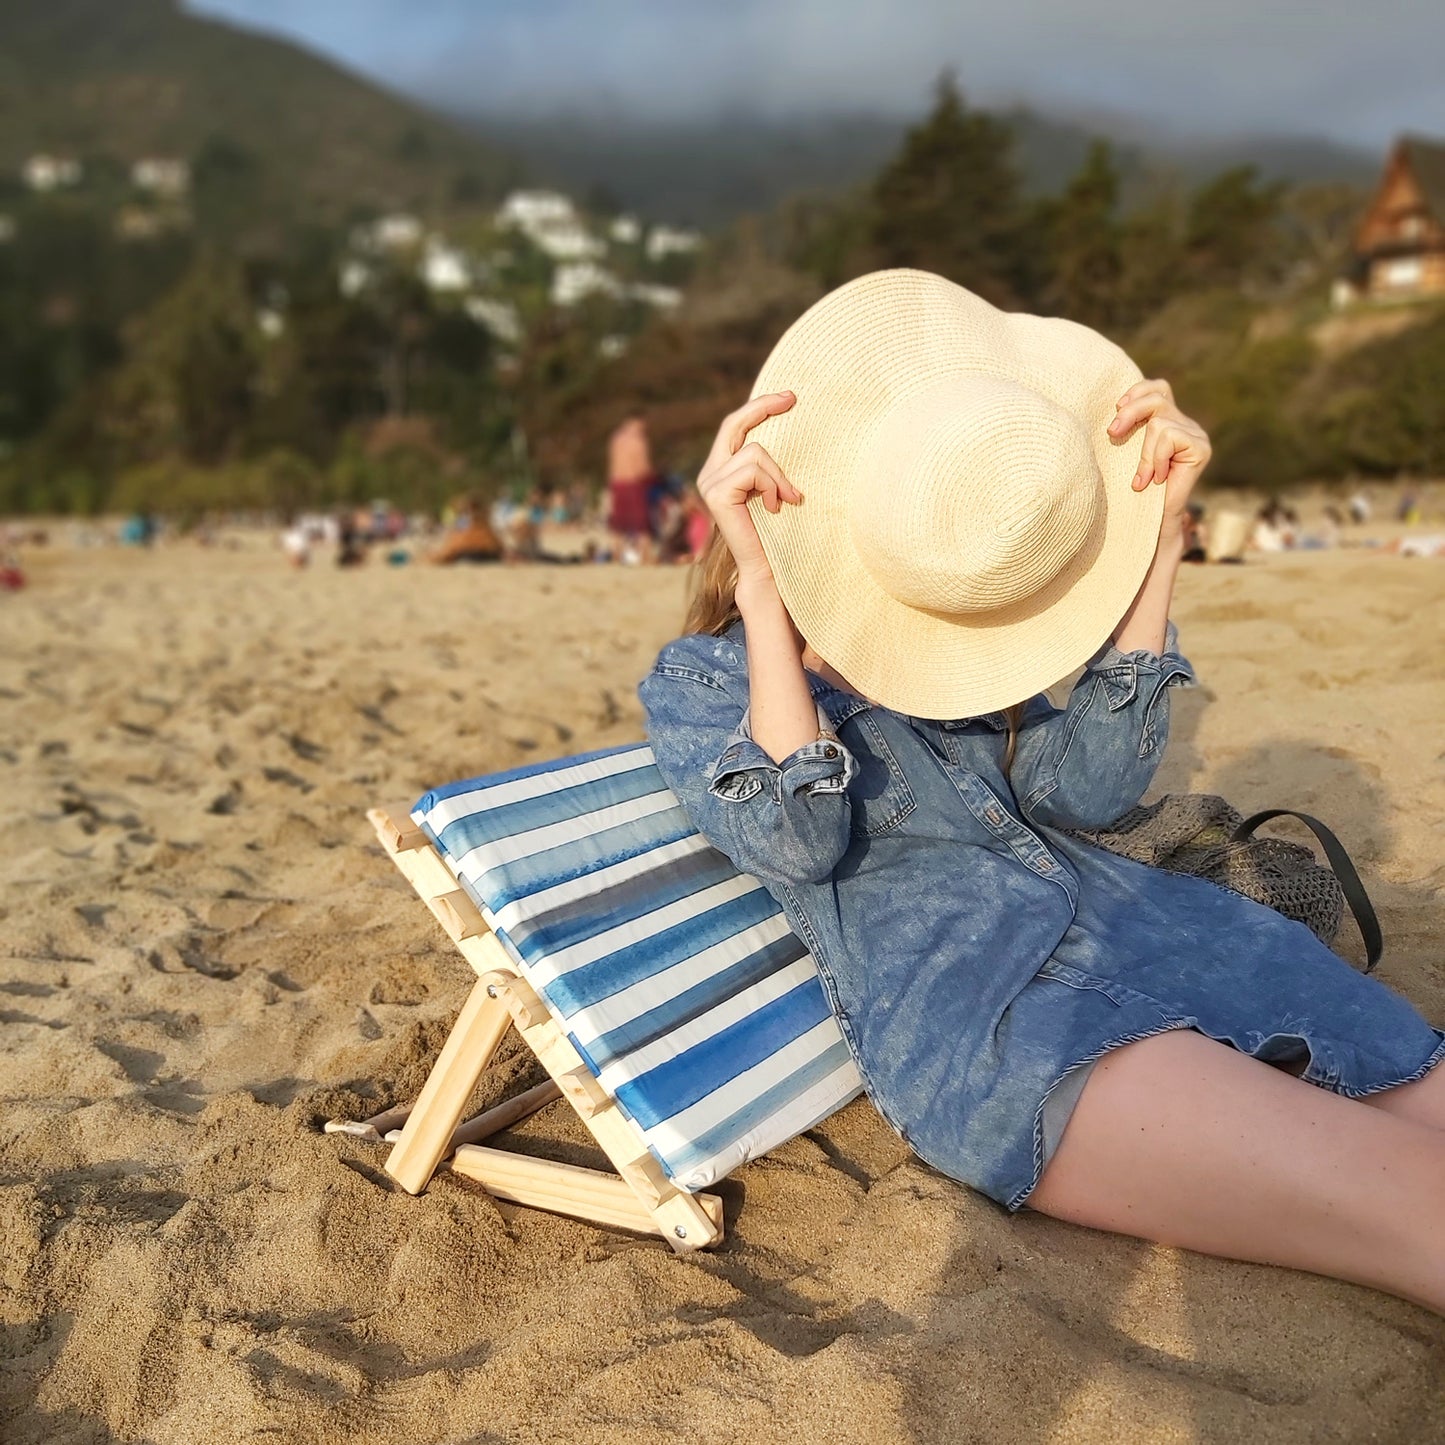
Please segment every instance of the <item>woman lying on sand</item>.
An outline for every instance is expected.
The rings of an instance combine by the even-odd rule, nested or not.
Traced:
[[[1086,845],[1059,830],[1105,826],[1140,800],[1164,751],[1171,687],[1192,678],[1168,619],[1189,495],[1211,454],[1207,436],[1111,342],[1072,322],[1004,314],[942,278],[910,270],[867,275],[822,299],[788,330],[765,365],[751,401],[724,422],[698,484],[716,524],[684,636],[665,647],[641,690],[658,765],[701,833],[774,892],[816,962],[873,1104],[926,1162],[1004,1204],[1177,1246],[1365,1282],[1445,1313],[1445,1069],[1445,1037],[1389,988],[1349,967],[1301,925],[1202,879],[1155,870]],[[1083,663],[1084,672],[1061,710],[1039,692]]]

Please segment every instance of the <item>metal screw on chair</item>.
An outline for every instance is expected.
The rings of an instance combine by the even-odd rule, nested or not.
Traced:
[[[687,1239],[687,1231],[685,1227],[681,1225],[674,1226],[674,1235],[680,1239]]]
[[[490,998],[495,999],[498,997],[498,990],[496,984],[488,984],[486,990],[487,994]]]

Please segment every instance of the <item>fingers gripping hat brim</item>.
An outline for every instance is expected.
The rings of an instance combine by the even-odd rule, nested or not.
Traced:
[[[1162,516],[1163,487],[1134,492],[1143,429],[1121,443],[1106,434],[1118,397],[1142,376],[1123,350],[1089,328],[1065,320],[1005,313],[943,277],[901,268],[862,276],[823,297],[788,328],[759,372],[753,396],[791,389],[797,398],[790,411],[768,418],[751,432],[803,494],[804,502],[769,513],[756,496],[749,507],[784,603],[813,648],[865,695],[893,709],[920,717],[951,718],[975,715],[1017,703],[1059,680],[1092,655],[1116,627],[1141,585],[1155,551]],[[943,613],[904,603],[880,585],[858,552],[851,523],[856,488],[890,486],[895,480],[870,452],[870,438],[883,415],[909,397],[963,375],[1001,378],[1031,389],[1077,418],[1097,461],[1102,501],[1084,544],[1048,582],[1023,599],[987,612]],[[1009,457],[981,456],[969,460],[969,485],[991,485]]]

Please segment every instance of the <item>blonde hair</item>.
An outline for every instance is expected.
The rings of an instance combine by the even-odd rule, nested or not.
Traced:
[[[736,602],[737,567],[731,552],[714,522],[706,546],[691,567],[687,610],[683,633],[721,636],[741,617]],[[1020,702],[1003,709],[1008,725],[1008,736],[1003,771],[1009,777],[1015,755],[1024,706]]]
[[[688,604],[684,625],[685,634],[722,635],[740,616],[735,599],[738,567],[715,522],[711,525],[706,546],[690,568]]]

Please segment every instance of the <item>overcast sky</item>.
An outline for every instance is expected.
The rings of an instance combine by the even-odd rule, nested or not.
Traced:
[[[1025,100],[1043,111],[1120,113],[1178,133],[1213,136],[1258,132],[1317,135],[1378,147],[1402,129],[1445,135],[1445,4],[1440,0],[1188,0],[820,0],[192,0],[192,7],[294,37],[394,86],[466,109],[536,113],[609,104],[647,116],[700,115],[722,108],[780,113],[859,109],[915,114],[925,106],[934,76],[952,64],[969,96],[981,101]]]

